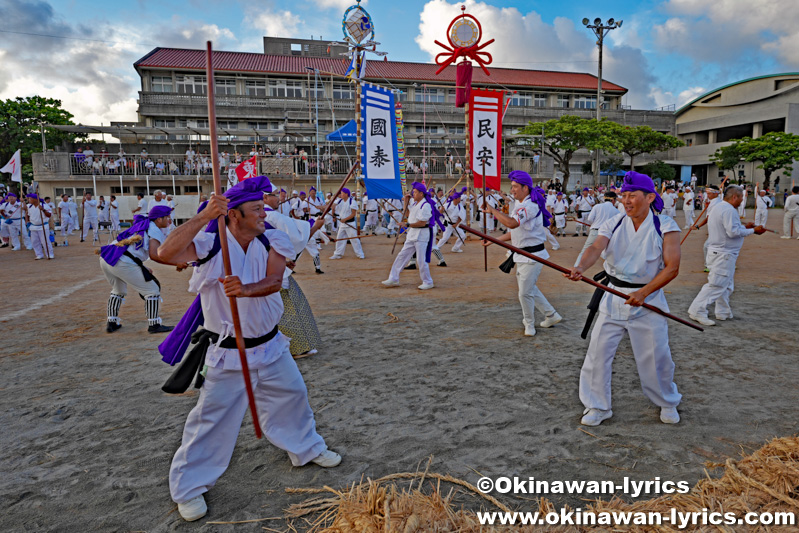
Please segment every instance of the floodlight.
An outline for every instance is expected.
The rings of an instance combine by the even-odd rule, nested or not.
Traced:
[[[595,18],[594,21],[594,25],[600,26],[602,22],[601,19],[601,18]]]
[[[617,20],[616,27],[620,27],[622,26],[622,22],[624,21],[620,20],[618,22]]]
[[[607,25],[612,26],[614,25],[615,21],[613,18],[611,18],[607,20]]]
[[[589,19],[587,18],[583,18],[582,21],[582,22],[586,27],[589,23]]]

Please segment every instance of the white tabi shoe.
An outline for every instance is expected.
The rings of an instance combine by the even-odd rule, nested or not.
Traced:
[[[549,328],[558,323],[562,321],[562,316],[556,312],[551,315],[545,318],[545,320],[539,323],[539,326],[543,328]]]
[[[395,281],[388,279],[381,282],[383,286],[389,287],[393,287],[398,286],[401,284],[397,281]]]
[[[789,239],[792,238],[788,235],[783,235],[779,238],[785,239]]]
[[[676,407],[662,407],[660,417],[661,421],[665,424],[676,424],[680,422],[680,417]]]
[[[182,518],[186,521],[195,521],[203,517],[207,514],[207,506],[203,495],[200,495],[184,503],[178,504],[178,510]]]
[[[693,315],[689,314],[689,318],[694,321],[700,324],[707,326],[714,326],[715,322],[707,317],[697,316],[699,315]]]
[[[434,284],[430,283],[431,284],[424,283],[420,285],[419,284],[418,289],[422,290],[426,290],[434,288]]]
[[[733,319],[734,318],[733,315],[727,316],[723,316],[715,315],[716,320],[720,321],[724,321]]]
[[[536,335],[536,330],[534,326],[526,326],[524,331],[524,335],[527,336],[531,337]]]
[[[612,410],[602,410],[593,408],[589,408],[584,411],[584,415],[581,420],[581,425],[592,426],[596,426],[600,425],[602,421],[606,420],[612,417]]]
[[[314,459],[310,461],[324,468],[331,468],[339,465],[342,459],[340,455],[328,449],[327,449]]]
[[[331,260],[335,260],[342,259],[343,256],[338,256],[334,255],[329,258]]]

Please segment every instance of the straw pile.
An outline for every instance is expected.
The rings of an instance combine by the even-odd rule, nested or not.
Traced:
[[[448,532],[572,532],[595,531],[602,526],[541,527],[537,526],[497,527],[481,526],[475,513],[454,502],[456,495],[460,501],[471,497],[476,503],[480,497],[491,505],[486,510],[509,511],[507,506],[488,495],[481,494],[474,486],[460,479],[426,472],[393,474],[377,480],[367,480],[342,491],[326,487],[322,489],[287,489],[288,493],[324,494],[287,508],[286,519],[304,518],[312,533],[353,533],[392,532],[407,533],[425,531]],[[667,515],[674,508],[682,512],[734,512],[738,518],[749,512],[790,512],[799,514],[799,437],[773,439],[759,450],[737,461],[730,459],[723,463],[707,463],[708,468],[724,467],[722,477],[701,479],[687,494],[674,494],[628,503],[616,497],[607,501],[597,500],[583,510],[597,512],[606,511],[653,512]],[[698,526],[687,530],[702,531],[796,531],[798,526],[736,526]],[[549,500],[541,499],[520,511],[559,511]],[[659,526],[626,526],[623,531],[676,531],[676,527]],[[399,488],[395,482],[402,479],[411,479],[409,487]]]

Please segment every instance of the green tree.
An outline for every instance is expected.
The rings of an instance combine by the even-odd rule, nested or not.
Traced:
[[[630,157],[630,169],[634,170],[634,160],[636,156],[647,153],[656,153],[685,145],[682,141],[673,136],[656,131],[648,126],[643,125],[634,127],[621,127],[618,131],[620,147],[616,153],[623,153]]]
[[[718,168],[723,171],[733,171],[740,162],[742,157],[739,147],[735,139],[732,144],[719,148],[710,158],[711,162],[715,163]]]
[[[597,121],[590,119],[585,119],[572,115],[564,115],[559,118],[540,123],[530,123],[520,132],[529,135],[541,135],[543,130],[544,142],[544,152],[554,158],[557,167],[563,174],[563,188],[567,188],[570,175],[570,163],[575,153],[580,149],[601,150],[612,152],[617,151],[619,146],[615,133],[621,126],[611,121],[605,120]]]
[[[41,132],[41,124],[68,125],[73,125],[72,114],[61,108],[61,101],[40,96],[20,97],[4,101],[0,100],[0,165],[4,165],[13,155],[16,150],[21,150],[21,154],[23,166],[23,179],[27,181],[31,180],[33,175],[31,153],[42,151]],[[46,142],[49,147],[54,147],[67,142],[74,142],[82,137],[49,128],[45,128],[45,134]]]
[[[780,171],[786,176],[791,176],[793,161],[799,159],[799,135],[781,132],[771,132],[757,138],[746,137],[741,139],[733,140],[730,146],[721,148],[711,157],[711,161],[722,167],[718,163],[727,164],[731,158],[731,154],[737,152],[739,159],[743,159],[749,162],[762,162],[756,167],[764,170],[765,175],[764,188],[770,187],[771,174]]]
[[[657,183],[661,183],[672,180],[676,177],[676,170],[671,166],[659,160],[656,160],[641,167],[641,172],[649,176]]]

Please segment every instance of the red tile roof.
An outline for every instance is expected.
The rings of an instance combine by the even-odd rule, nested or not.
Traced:
[[[255,53],[214,51],[215,70],[219,71],[268,73],[302,75],[307,73],[306,66],[343,75],[349,62],[344,58],[339,59],[318,57],[268,55]],[[509,86],[523,86],[541,88],[586,89],[597,89],[597,76],[585,73],[497,68],[488,67],[492,75],[488,78],[476,64],[472,82],[479,85],[499,84]],[[455,82],[456,69],[452,65],[436,76],[437,64],[376,60],[375,59],[367,62],[366,78],[376,80],[386,79],[393,80]],[[191,70],[205,70],[205,50],[157,48],[135,63],[134,67],[169,68]],[[626,93],[628,89],[603,79],[603,90]]]

